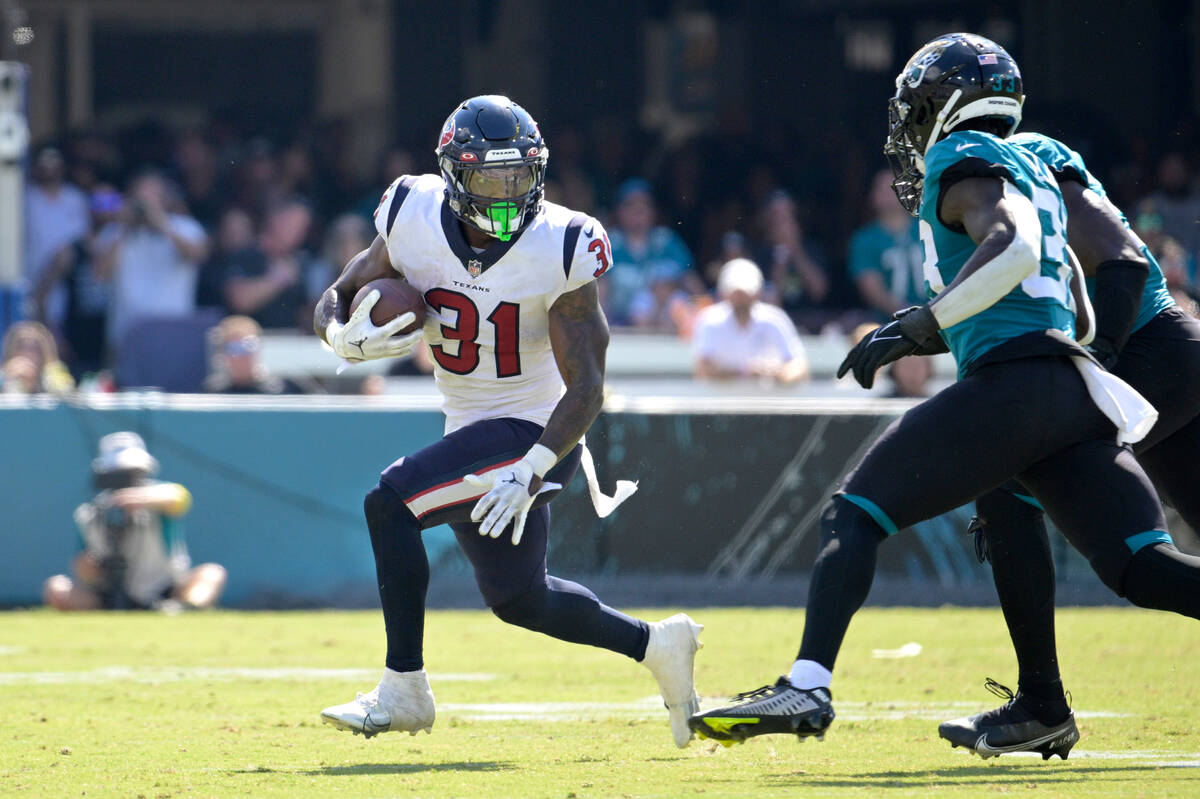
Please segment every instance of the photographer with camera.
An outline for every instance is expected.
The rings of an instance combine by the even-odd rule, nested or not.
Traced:
[[[117,432],[101,438],[98,457],[92,463],[93,484],[98,493],[73,513],[85,548],[72,563],[79,582],[58,574],[45,581],[43,593],[45,603],[60,610],[201,608],[215,605],[225,585],[225,568],[210,562],[192,568],[179,521],[191,507],[191,496],[183,485],[152,480],[159,468],[156,459],[147,452],[142,438],[133,432]]]

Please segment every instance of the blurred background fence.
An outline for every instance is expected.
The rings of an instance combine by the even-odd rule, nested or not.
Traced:
[[[98,436],[118,430],[136,430],[161,462],[163,477],[188,485],[196,505],[185,521],[194,560],[222,562],[230,572],[226,603],[236,606],[369,606],[377,603],[373,559],[361,513],[362,496],[388,462],[439,437],[443,422],[434,399],[215,398],[133,393],[89,400],[8,399],[0,409],[0,437],[5,443],[4,557],[0,561],[0,605],[36,603],[42,580],[68,562],[77,545],[70,510],[91,495],[89,467]],[[845,471],[908,401],[709,398],[637,398],[615,396],[589,436],[603,485],[619,478],[639,479],[641,489],[607,520],[596,519],[580,475],[555,503],[550,562],[557,573],[609,578],[608,590],[635,603],[653,598],[716,604],[794,604],[801,601],[803,580],[815,553],[820,510]],[[880,550],[880,586],[875,600],[920,604],[991,601],[990,579],[975,559],[965,528],[971,512],[962,508],[895,537]],[[425,533],[434,575],[433,604],[478,606],[468,567],[444,526]],[[1086,602],[1107,598],[1082,561],[1055,537],[1059,573],[1070,585],[1067,601]]]

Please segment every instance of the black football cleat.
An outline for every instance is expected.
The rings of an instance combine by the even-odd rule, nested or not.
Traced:
[[[1055,754],[1065,761],[1072,747],[1079,741],[1080,736],[1073,713],[1069,711],[1065,720],[1055,725],[1042,724],[1022,703],[1020,693],[1014,695],[1010,689],[989,678],[985,684],[989,691],[1009,701],[1000,707],[977,715],[945,722],[939,725],[939,735],[950,742],[953,747],[961,746],[986,759],[1006,753],[1029,751],[1040,753],[1045,761]]]
[[[733,704],[691,716],[687,724],[699,737],[715,739],[727,747],[755,736],[771,734],[791,734],[803,739],[812,735],[821,740],[835,717],[829,689],[821,688],[807,690],[794,687],[786,677],[780,677],[776,683],[737,695]]]

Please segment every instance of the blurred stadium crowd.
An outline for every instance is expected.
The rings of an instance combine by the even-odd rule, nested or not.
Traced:
[[[214,123],[203,129],[173,130],[147,124],[114,137],[83,130],[32,151],[27,184],[25,322],[11,326],[4,339],[1,379],[4,392],[107,390],[136,385],[136,362],[170,355],[153,346],[166,323],[208,333],[207,346],[216,365],[206,384],[208,390],[277,393],[305,388],[264,375],[254,358],[262,331],[311,335],[311,308],[339,269],[375,235],[371,217],[383,189],[398,175],[433,171],[432,132],[428,150],[397,147],[380,153],[374,178],[361,181],[348,166],[348,146],[333,125],[275,142]],[[923,293],[922,260],[916,222],[896,203],[886,170],[857,179],[865,170],[797,167],[778,163],[770,134],[757,144],[738,134],[707,130],[670,149],[638,152],[626,135],[593,136],[575,127],[546,128],[551,151],[547,199],[596,215],[609,228],[615,267],[602,284],[602,300],[613,327],[691,338],[706,307],[722,299],[721,266],[734,259],[750,259],[761,268],[762,280],[742,277],[730,283],[781,309],[802,334],[839,335],[918,301]],[[1196,262],[1200,252],[1200,146],[1182,144],[1162,153],[1133,142],[1127,159],[1102,177],[1164,268],[1172,291],[1186,308],[1197,295]],[[861,208],[847,211],[824,206],[831,181],[858,180]],[[420,360],[400,370],[429,370]]]

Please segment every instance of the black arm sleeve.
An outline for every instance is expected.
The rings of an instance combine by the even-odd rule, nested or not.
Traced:
[[[1149,272],[1149,264],[1144,260],[1109,260],[1098,265],[1092,299],[1096,325],[1095,348],[1117,354],[1127,341],[1140,308],[1144,286]]]

